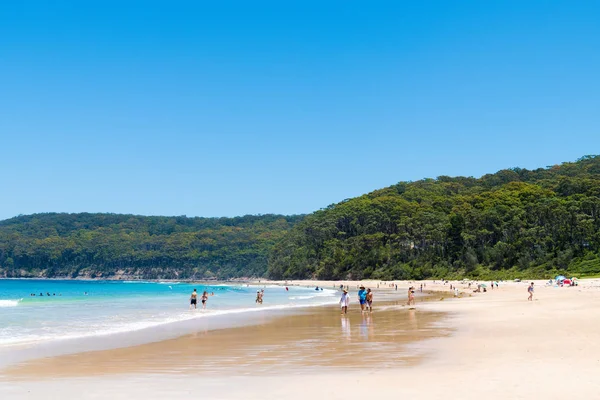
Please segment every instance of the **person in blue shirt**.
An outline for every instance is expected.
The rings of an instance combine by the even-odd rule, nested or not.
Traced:
[[[358,293],[358,297],[361,309],[361,311],[365,312],[366,301],[367,293],[364,286],[360,286],[360,289]]]

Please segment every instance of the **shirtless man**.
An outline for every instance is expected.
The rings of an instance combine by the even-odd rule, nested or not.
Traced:
[[[192,305],[195,310],[197,307],[197,290],[195,289],[194,288],[190,298],[190,310],[192,309]]]

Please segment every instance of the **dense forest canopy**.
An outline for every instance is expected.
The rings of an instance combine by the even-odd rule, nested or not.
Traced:
[[[577,161],[535,170],[517,168],[504,170],[478,178],[445,176],[413,182],[404,182],[327,207],[308,216],[263,215],[228,218],[151,217],[113,214],[37,214],[0,221],[0,277],[122,277],[192,279],[270,276],[277,279],[301,278],[340,279],[407,279],[472,277],[483,278],[550,277],[558,273],[583,275],[600,274],[600,156],[586,156]]]
[[[514,168],[476,178],[442,176],[414,182],[405,182],[336,204],[308,216],[291,230],[275,247],[271,253],[268,273],[271,278],[374,279],[406,279],[475,277],[482,278],[550,277],[557,273],[600,274],[600,156],[586,156],[574,162],[533,170]]]
[[[107,278],[120,276],[146,278],[194,278],[198,279],[263,276],[266,272],[268,253],[273,246],[302,216],[263,215],[228,218],[148,217],[143,216],[108,214],[66,214],[50,213],[16,217],[0,222],[0,276],[11,277],[66,277]]]

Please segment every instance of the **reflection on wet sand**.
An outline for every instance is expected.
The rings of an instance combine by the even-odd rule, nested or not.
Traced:
[[[342,337],[349,341],[351,340],[351,328],[349,319],[347,315],[343,315],[341,318],[341,323]]]
[[[167,373],[208,375],[213,374],[254,374],[282,372],[287,368],[297,369],[300,373],[303,368],[312,367],[360,368],[367,363],[374,363],[380,367],[390,367],[417,361],[418,355],[405,349],[403,345],[424,339],[446,335],[448,331],[434,323],[441,318],[440,314],[407,309],[394,303],[381,306],[375,313],[361,313],[355,310],[341,317],[334,307],[322,307],[310,309],[298,314],[272,319],[266,319],[253,326],[199,332],[175,339],[126,348],[75,354],[33,361],[14,366],[2,372],[12,379],[26,378],[81,376],[127,373]],[[360,356],[360,363],[355,362]]]

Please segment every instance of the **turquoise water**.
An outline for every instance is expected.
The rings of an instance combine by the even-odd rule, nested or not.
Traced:
[[[131,332],[162,325],[219,315],[246,313],[262,310],[272,310],[334,303],[338,301],[336,292],[331,289],[317,291],[313,288],[289,287],[289,291],[279,286],[259,286],[265,290],[263,305],[255,304],[257,286],[240,285],[208,285],[170,282],[25,280],[0,280],[0,347],[8,346]],[[207,310],[189,310],[189,297],[195,287],[201,295],[204,290],[215,294],[207,301]]]

